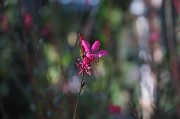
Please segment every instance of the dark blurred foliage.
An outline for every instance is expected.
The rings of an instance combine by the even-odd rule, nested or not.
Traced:
[[[86,85],[81,94],[79,106],[77,112],[77,119],[130,119],[141,118],[148,119],[149,115],[154,119],[176,119],[180,118],[180,101],[179,103],[180,90],[179,86],[180,82],[180,52],[179,27],[180,0],[162,0],[78,0],[0,0],[0,118],[5,119],[72,119],[81,78],[78,74],[79,70],[76,64],[80,55],[80,47],[77,34],[82,33],[83,37],[92,44],[98,38],[101,43],[101,49],[108,50],[108,56],[101,58],[98,64],[93,64],[93,76],[85,75]]]

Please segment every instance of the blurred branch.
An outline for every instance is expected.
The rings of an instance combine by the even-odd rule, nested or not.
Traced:
[[[88,18],[87,17],[87,22],[85,26],[83,32],[84,30],[84,34],[88,39],[90,34],[91,36],[90,32],[91,34],[91,31],[94,26],[96,19],[97,13],[98,13],[100,8],[102,4],[102,0],[101,2],[100,0],[99,5],[96,6],[98,7],[93,8],[90,12],[90,14]]]
[[[168,31],[166,32],[167,36],[169,51],[171,66],[171,68],[174,80],[175,80],[175,85],[178,90],[178,91],[180,94],[179,89],[180,91],[179,83],[180,85],[179,78],[179,73],[178,73],[179,71],[177,65],[177,58],[176,54],[175,45],[174,46],[175,42],[174,41],[175,39],[173,35],[174,27],[173,28],[172,8],[172,2],[171,0],[168,0],[164,1],[165,18],[166,28]]]
[[[4,0],[0,0],[0,12],[2,13],[3,12],[4,4]]]
[[[38,88],[35,84],[38,82],[35,82],[35,77],[33,77],[33,67],[34,65],[32,64],[35,64],[34,59],[35,59],[33,55],[30,54],[33,54],[29,52],[30,48],[29,43],[27,41],[27,37],[26,30],[24,24],[24,14],[25,10],[24,12],[23,0],[18,0],[19,7],[20,19],[20,23],[21,23],[20,25],[21,31],[20,35],[22,36],[21,38],[23,51],[26,53],[24,53],[25,55],[25,60],[28,70],[28,75],[32,88],[32,96],[34,103],[35,101],[36,111],[36,117],[40,119],[42,118],[42,116],[40,108],[39,104],[40,106],[39,96],[37,90],[38,92],[37,88]],[[32,31],[27,31],[30,32]]]

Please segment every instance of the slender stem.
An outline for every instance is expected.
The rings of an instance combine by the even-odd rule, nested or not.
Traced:
[[[80,88],[80,91],[79,91],[76,103],[74,113],[73,119],[77,118],[76,117],[77,108],[79,103],[79,99],[82,88]]]
[[[78,107],[80,95],[85,83],[84,76],[84,71],[82,74],[81,84],[80,88],[77,99],[75,107],[73,119],[77,118],[76,117],[77,107]]]

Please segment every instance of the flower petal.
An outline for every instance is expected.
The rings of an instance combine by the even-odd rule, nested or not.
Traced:
[[[86,40],[82,40],[82,46],[84,47],[85,51],[89,53],[90,51],[90,45]]]
[[[96,53],[95,54],[95,58],[99,58],[108,54],[106,50],[101,50]]]
[[[94,52],[98,50],[100,46],[100,41],[98,40],[96,41],[95,41],[91,48],[91,51]]]
[[[91,58],[91,54],[90,53],[86,53],[86,56],[89,58]]]

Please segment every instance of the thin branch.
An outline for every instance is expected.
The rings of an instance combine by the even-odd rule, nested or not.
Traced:
[[[82,74],[81,84],[80,88],[77,99],[74,112],[73,119],[77,118],[76,117],[76,114],[79,102],[80,95],[83,88],[85,84],[84,75],[84,71]]]

